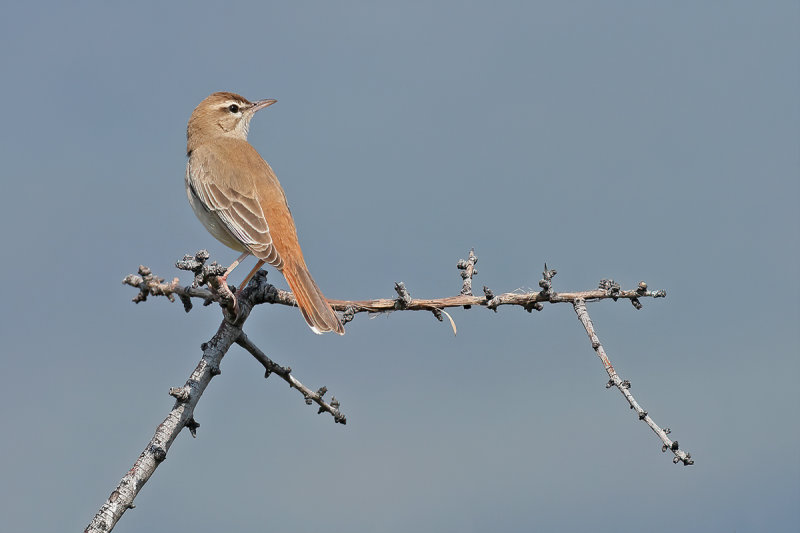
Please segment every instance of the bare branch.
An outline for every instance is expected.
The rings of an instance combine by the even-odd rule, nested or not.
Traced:
[[[588,313],[585,302],[581,299],[577,299],[573,303],[576,314],[583,325],[591,341],[592,346],[602,363],[610,378],[606,388],[614,386],[622,393],[632,409],[636,411],[639,419],[644,421],[663,442],[662,451],[671,450],[675,456],[674,463],[682,462],[685,466],[695,464],[690,454],[680,449],[678,442],[668,438],[669,429],[661,429],[637,402],[630,391],[630,382],[619,377],[607,356],[603,347],[596,333],[591,319]]]
[[[315,400],[320,406],[320,412],[329,412],[336,423],[346,424],[346,418],[339,410],[339,403],[334,397],[329,404],[322,399],[327,390],[324,386],[316,392],[311,391],[290,375],[291,369],[282,367],[268,359],[242,332],[242,327],[254,305],[271,301],[275,295],[275,288],[266,282],[266,272],[261,272],[240,296],[238,304],[232,305],[232,294],[227,285],[220,284],[212,264],[200,282],[210,284],[214,290],[208,291],[194,287],[180,287],[176,280],[168,284],[163,284],[163,279],[155,277],[146,267],[140,267],[138,276],[128,276],[125,281],[140,288],[140,297],[134,301],[144,301],[148,294],[169,296],[175,294],[188,296],[198,291],[206,292],[210,301],[219,301],[225,317],[216,333],[209,342],[202,344],[203,356],[183,387],[172,387],[168,393],[177,399],[175,404],[133,466],[125,475],[87,527],[84,532],[98,533],[111,531],[127,509],[134,507],[133,502],[137,494],[154,473],[159,464],[165,460],[169,449],[177,436],[185,426],[195,438],[199,424],[194,417],[194,410],[200,398],[213,377],[221,373],[220,364],[231,345],[236,342],[255,355],[268,371],[277,374],[303,393],[308,403]],[[171,293],[164,293],[161,287],[169,287],[173,289]]]
[[[661,298],[666,296],[665,290],[649,291],[643,281],[636,290],[623,290],[612,280],[602,280],[600,288],[594,290],[556,293],[551,291],[550,284],[557,271],[547,269],[546,264],[540,284],[543,290],[536,292],[514,292],[495,295],[485,286],[483,297],[469,294],[429,299],[412,299],[402,282],[395,283],[395,290],[399,296],[393,299],[388,298],[367,300],[347,300],[327,299],[334,309],[345,313],[344,320],[348,323],[355,314],[364,312],[371,313],[388,312],[401,310],[416,311],[432,311],[455,307],[469,308],[474,305],[494,310],[503,305],[520,306],[528,311],[541,310],[541,303],[571,303],[579,299],[590,301],[627,299],[640,305],[639,298]],[[134,302],[144,301],[147,294],[165,296],[173,300],[172,294],[184,298],[199,298],[207,302],[219,301],[219,296],[210,291],[191,286],[181,286],[177,279],[165,284],[162,279],[151,275],[148,267],[140,267],[140,273],[145,268],[150,277],[130,275],[123,279],[123,283],[141,289]],[[270,298],[254,303],[270,303],[296,307],[296,301],[291,292],[279,289],[268,284]],[[478,258],[471,252],[469,261],[460,260],[459,265],[465,264],[462,275],[468,271],[472,264],[472,276],[478,272],[473,267]],[[472,293],[470,282],[468,292]],[[467,285],[465,280],[462,291]]]
[[[134,498],[164,459],[173,441],[183,428],[187,427],[194,437],[199,426],[193,416],[195,406],[213,376],[218,375],[221,360],[234,341],[248,351],[266,368],[266,376],[275,373],[303,394],[307,404],[317,403],[320,412],[329,412],[337,423],[346,424],[346,419],[334,397],[329,404],[322,399],[327,390],[324,386],[315,392],[307,388],[291,374],[291,368],[279,365],[267,357],[241,330],[254,305],[266,303],[297,306],[292,292],[280,290],[266,282],[266,271],[259,271],[237,300],[228,286],[218,278],[226,270],[215,263],[207,264],[209,253],[202,250],[193,256],[188,255],[176,263],[177,268],[193,272],[194,279],[191,285],[181,286],[177,277],[169,282],[152,274],[149,268],[140,265],[137,275],[129,275],[122,282],[140,290],[133,302],[145,301],[149,295],[163,296],[172,301],[178,295],[187,312],[192,308],[191,298],[201,298],[206,306],[214,301],[220,304],[225,318],[211,341],[203,345],[203,357],[184,386],[170,389],[170,394],[177,399],[171,412],[158,427],[153,438],[134,465],[103,505],[86,530],[92,532],[110,531],[125,511],[133,506]],[[609,377],[608,387],[616,386],[641,419],[645,421],[663,442],[662,451],[671,450],[675,461],[689,466],[694,463],[690,454],[680,449],[678,442],[668,439],[669,429],[661,429],[639,405],[630,392],[630,383],[620,379],[610,362],[596,334],[586,307],[587,301],[628,299],[637,310],[642,308],[641,297],[664,298],[666,291],[649,291],[646,282],[640,282],[636,290],[624,290],[613,280],[601,280],[599,289],[571,292],[553,292],[552,281],[557,272],[545,264],[539,292],[513,292],[496,295],[487,287],[483,287],[483,296],[473,296],[471,281],[476,273],[477,257],[472,249],[467,260],[459,260],[458,265],[463,282],[459,295],[432,299],[414,299],[401,281],[394,285],[398,298],[365,300],[327,300],[335,309],[343,312],[343,322],[349,322],[359,312],[373,313],[403,310],[432,312],[440,322],[446,314],[455,334],[456,326],[445,308],[479,306],[496,311],[500,305],[517,305],[528,311],[543,309],[543,303],[571,303]]]
[[[242,331],[225,319],[216,333],[209,342],[202,344],[203,356],[183,387],[170,389],[170,393],[177,398],[170,412],[157,428],[153,437],[132,467],[125,475],[84,531],[95,533],[110,531],[122,516],[126,510],[133,507],[133,502],[137,494],[153,474],[158,466],[165,460],[170,447],[183,428],[188,427],[194,436],[198,425],[193,416],[194,409],[212,377],[219,374],[219,366],[224,355]]]
[[[316,403],[319,407],[318,413],[328,412],[332,415],[336,423],[346,424],[346,416],[339,411],[339,403],[334,396],[329,404],[322,398],[327,391],[327,387],[322,387],[315,392],[305,386],[291,374],[293,370],[289,367],[284,367],[274,362],[267,356],[242,332],[235,342],[252,354],[265,368],[265,378],[269,377],[273,373],[279,376],[291,386],[302,393],[307,404]]]

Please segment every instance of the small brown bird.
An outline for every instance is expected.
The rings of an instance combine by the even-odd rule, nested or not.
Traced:
[[[196,215],[213,236],[227,246],[242,253],[223,275],[224,280],[241,261],[251,254],[259,261],[240,286],[240,291],[264,263],[268,263],[283,273],[308,324],[315,333],[333,331],[339,334],[345,334],[344,327],[308,271],[298,240],[295,225],[283,189],[269,165],[247,141],[250,120],[256,112],[275,103],[273,99],[251,102],[239,95],[228,92],[217,92],[207,97],[193,111],[187,126],[187,149],[188,161],[185,181],[189,201]]]

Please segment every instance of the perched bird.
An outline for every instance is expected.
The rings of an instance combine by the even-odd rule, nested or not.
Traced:
[[[240,291],[264,263],[268,263],[283,273],[295,297],[305,320],[315,333],[333,331],[339,334],[346,333],[341,322],[308,271],[298,240],[295,226],[283,189],[270,166],[246,140],[250,122],[256,112],[275,103],[272,99],[251,102],[239,95],[228,92],[218,92],[210,95],[195,108],[189,120],[187,130],[187,149],[188,161],[185,181],[188,198],[195,214],[214,237],[227,246],[242,253],[221,278],[226,279],[236,266],[249,255],[254,255],[259,261],[240,286]]]

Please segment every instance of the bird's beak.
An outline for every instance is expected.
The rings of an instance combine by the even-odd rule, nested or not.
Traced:
[[[274,99],[264,99],[266,100],[261,100],[253,102],[253,106],[251,108],[251,112],[254,113],[273,104],[278,101]]]

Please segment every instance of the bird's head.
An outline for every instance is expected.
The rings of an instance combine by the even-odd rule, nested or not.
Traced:
[[[273,104],[277,100],[269,99],[252,102],[237,94],[229,92],[216,92],[206,98],[194,109],[188,123],[187,131],[188,151],[205,141],[211,140],[217,137],[231,137],[246,140],[250,121],[257,111]]]

